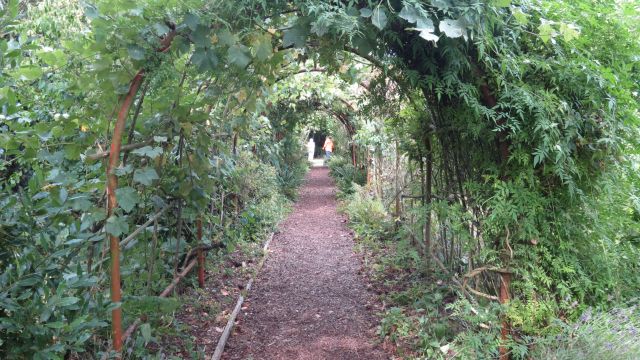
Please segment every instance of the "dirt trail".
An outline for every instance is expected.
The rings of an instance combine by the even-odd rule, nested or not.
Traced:
[[[366,291],[363,279],[357,275],[361,263],[353,251],[353,241],[343,217],[337,213],[334,186],[326,168],[313,168],[307,176],[307,181],[291,214],[281,225],[271,244],[270,253],[254,287],[249,294],[247,302],[222,359],[389,359],[387,355],[373,344],[375,325],[371,309],[372,295]]]

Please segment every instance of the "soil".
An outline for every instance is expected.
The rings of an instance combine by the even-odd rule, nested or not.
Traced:
[[[363,278],[358,275],[362,264],[353,250],[354,243],[351,231],[346,226],[346,218],[337,213],[334,185],[328,174],[328,168],[312,168],[292,213],[280,226],[280,232],[275,235],[265,264],[248,296],[222,359],[386,359],[391,358],[374,343],[376,322],[373,313],[376,307],[374,295],[368,292]]]
[[[243,247],[222,256],[213,257],[209,256],[207,260],[207,268],[204,289],[198,289],[195,277],[195,268],[190,275],[191,282],[185,280],[177,286],[182,305],[175,315],[175,330],[168,326],[168,331],[160,334],[160,343],[150,343],[148,347],[151,352],[166,354],[163,358],[200,359],[210,359],[238,298],[257,267],[257,261],[262,253],[262,244],[256,243],[244,243]]]

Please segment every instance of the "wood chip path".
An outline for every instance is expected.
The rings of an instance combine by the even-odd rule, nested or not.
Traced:
[[[345,224],[345,218],[336,212],[335,188],[326,168],[313,168],[308,175],[292,214],[280,225],[280,232],[274,237],[266,263],[248,297],[222,359],[389,359],[387,355],[375,344],[375,320],[372,313],[373,295],[367,292],[364,279],[359,276],[360,261],[353,251],[353,241],[351,233]]]

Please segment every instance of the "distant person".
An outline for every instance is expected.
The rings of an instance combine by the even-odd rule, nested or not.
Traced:
[[[329,160],[333,151],[334,147],[334,144],[331,137],[329,136],[328,136],[325,141],[324,145],[323,145],[322,149],[325,150],[325,156],[327,160]]]
[[[314,138],[310,138],[308,143],[307,144],[308,156],[308,160],[311,161],[314,159],[315,147],[315,143],[313,139]]]

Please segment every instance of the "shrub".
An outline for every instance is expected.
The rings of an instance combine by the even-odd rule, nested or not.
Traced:
[[[353,193],[349,195],[343,204],[341,210],[348,214],[351,226],[360,237],[377,239],[381,238],[387,227],[387,214],[382,203],[379,199],[370,196],[364,187],[353,183],[352,185]]]
[[[361,169],[356,168],[346,158],[339,156],[333,156],[328,163],[330,171],[330,175],[335,179],[338,190],[338,197],[342,198],[350,194],[354,194],[354,190],[352,184],[364,185],[366,182],[366,173]]]
[[[543,338],[533,352],[532,357],[537,359],[576,360],[580,359],[625,360],[638,359],[640,352],[640,310],[637,305],[632,307],[615,308],[607,312],[594,312],[591,308],[584,312],[576,322],[572,324],[559,323],[564,330],[558,335]]]

